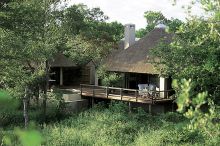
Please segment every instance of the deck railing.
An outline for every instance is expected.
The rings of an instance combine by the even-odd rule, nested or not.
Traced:
[[[108,98],[113,96],[116,97],[121,98],[119,99],[123,100],[123,98],[135,98],[135,99],[137,102],[139,98],[146,99],[151,99],[153,102],[153,100],[162,99],[169,99],[172,97],[170,96],[173,91],[173,90],[155,91],[144,92],[146,93],[141,95],[140,96],[140,91],[135,89],[131,89],[112,87],[102,86],[90,85],[84,84],[82,84],[80,85],[81,95],[88,95],[93,97],[97,97]]]

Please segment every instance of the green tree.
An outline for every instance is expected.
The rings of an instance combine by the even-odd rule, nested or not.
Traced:
[[[220,128],[219,117],[219,110],[217,107],[210,98],[207,98],[207,92],[205,92],[199,93],[193,96],[190,94],[194,93],[193,88],[191,88],[191,84],[192,84],[191,80],[186,80],[184,79],[178,82],[175,79],[173,83],[174,88],[178,91],[178,97],[177,101],[178,109],[179,112],[183,113],[184,116],[190,120],[190,123],[188,123],[187,127],[190,131],[195,133],[195,132],[203,136],[204,137],[209,137],[209,145],[219,145]],[[208,104],[210,108],[204,112],[204,107]]]
[[[49,83],[49,73],[50,67],[49,60],[53,58],[54,54],[60,52],[65,54],[71,58],[79,64],[84,64],[91,60],[98,61],[106,55],[107,55],[109,49],[114,47],[114,43],[122,37],[123,27],[120,23],[115,22],[109,23],[106,22],[107,18],[101,10],[97,8],[91,9],[88,8],[84,5],[74,5],[68,8],[62,10],[55,8],[59,0],[29,0],[31,1],[22,0],[20,1],[9,1],[8,3],[4,3],[4,9],[1,9],[0,14],[0,18],[2,21],[0,23],[0,39],[1,43],[0,48],[0,86],[10,91],[12,95],[19,98],[23,97],[24,108],[25,126],[28,122],[27,107],[28,107],[27,103],[29,99],[35,91],[39,92],[39,86],[43,92],[43,112],[46,116],[46,109],[47,91]]]
[[[163,24],[168,26],[170,30],[175,31],[183,22],[181,20],[172,18],[171,19],[167,19],[161,12],[150,11],[146,11],[144,14],[145,20],[146,18],[147,26],[144,28],[139,29],[136,33],[137,37],[141,38],[147,34],[148,32],[152,31],[155,27],[156,26],[159,24]]]
[[[92,60],[97,63],[102,61],[99,61],[106,56],[112,48],[115,48],[117,42],[122,38],[123,34],[123,25],[117,22],[107,23],[108,17],[98,8],[89,9],[86,5],[80,4],[78,5],[74,5],[64,10],[63,15],[63,19],[61,20],[61,24],[63,29],[65,44],[65,49],[63,49],[63,53],[67,56],[71,58],[78,64],[83,64],[87,63]]]
[[[207,12],[209,17],[208,18],[198,17],[192,16],[186,23],[181,25],[179,29],[176,31],[172,41],[170,44],[166,44],[162,43],[156,48],[152,50],[152,55],[156,58],[161,58],[154,61],[156,67],[160,70],[162,75],[171,76],[179,80],[183,79],[191,79],[193,83],[192,86],[194,93],[192,96],[205,91],[209,92],[208,93],[207,97],[212,99],[216,102],[219,102],[220,92],[220,85],[219,87],[220,80],[220,76],[219,72],[220,66],[220,50],[219,45],[220,41],[219,37],[220,31],[220,27],[219,23],[220,19],[219,6],[219,2],[213,0],[207,1],[199,1]]]
[[[6,4],[8,11],[1,11],[1,19],[5,18],[4,19],[0,26],[1,39],[0,54],[1,58],[0,65],[2,68],[0,72],[1,79],[0,83],[4,88],[9,90],[13,92],[15,96],[19,97],[23,97],[24,109],[25,125],[26,127],[28,122],[27,107],[27,102],[31,95],[28,91],[31,90],[41,82],[46,82],[44,89],[45,98],[44,99],[44,104],[46,104],[46,94],[48,83],[48,74],[49,66],[45,62],[51,58],[56,51],[56,40],[59,33],[58,23],[57,25],[56,19],[53,14],[55,10],[54,8],[57,2],[58,1],[46,0],[40,0],[42,1],[35,0],[27,1],[12,1]]]

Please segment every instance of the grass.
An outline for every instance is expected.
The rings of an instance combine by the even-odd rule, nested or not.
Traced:
[[[52,123],[43,125],[43,128],[39,131],[43,134],[44,140],[43,146],[158,146],[169,145],[173,146],[178,145],[188,146],[195,145],[215,145],[210,142],[209,137],[204,137],[198,133],[188,131],[185,127],[188,122],[185,118],[180,115],[176,113],[170,113],[158,115],[151,115],[146,113],[142,110],[138,109],[132,113],[130,113],[125,109],[129,109],[124,104],[120,103],[115,103],[106,108],[100,105],[76,115],[70,117],[59,122]],[[12,131],[4,130],[6,131],[0,132],[0,136],[6,133],[12,133]]]
[[[188,141],[184,142],[183,138],[185,136],[180,125],[184,124],[185,119],[181,116],[175,113],[164,115],[152,116],[139,109],[134,113],[129,113],[124,109],[128,109],[122,104],[120,105],[116,104],[107,109],[99,106],[84,112],[79,115],[51,125],[46,125],[42,131],[46,138],[45,145],[49,146],[52,145],[57,145],[62,146],[73,145],[94,146],[92,145],[103,146],[121,146],[148,145],[169,145],[176,144],[180,141],[183,141],[182,144],[191,145],[193,144],[193,141]]]

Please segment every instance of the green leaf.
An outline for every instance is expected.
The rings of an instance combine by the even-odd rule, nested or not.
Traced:
[[[43,141],[43,140],[42,136],[40,132],[36,130],[28,130],[24,131],[20,129],[16,129],[15,132],[18,137],[20,141],[22,146],[41,146],[41,145]]]

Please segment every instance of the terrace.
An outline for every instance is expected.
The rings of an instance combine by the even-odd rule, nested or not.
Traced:
[[[140,90],[133,89],[119,88],[113,87],[99,86],[93,85],[81,84],[80,87],[81,95],[82,97],[93,98],[100,98],[104,99],[117,100],[130,102],[143,103],[152,104],[163,103],[171,101],[173,101],[175,98],[173,94],[173,90],[154,91],[147,91],[143,94],[140,95]]]

